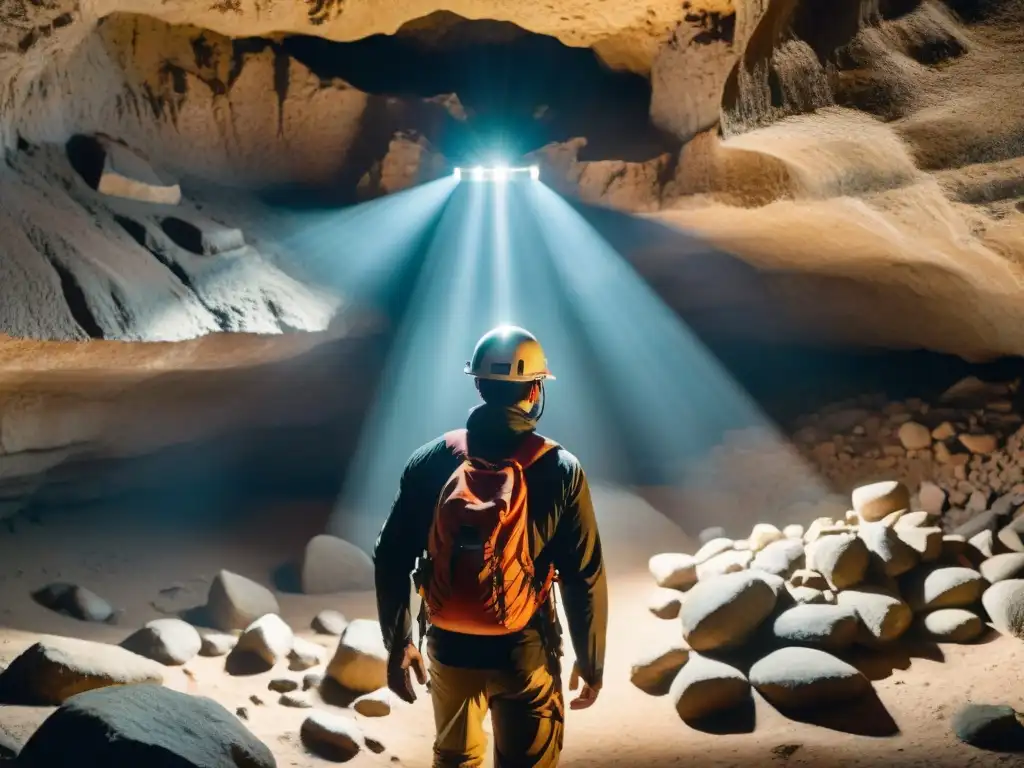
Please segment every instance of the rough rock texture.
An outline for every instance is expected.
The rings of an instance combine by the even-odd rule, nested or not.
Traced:
[[[912,609],[916,611],[927,611],[943,608],[969,607],[978,601],[986,585],[980,573],[972,569],[960,567],[938,567],[912,573],[906,580],[902,591]]]
[[[982,603],[993,625],[998,631],[1024,639],[1024,579],[1012,579],[999,582],[987,588],[982,596]]]
[[[374,584],[374,572],[372,560],[363,550],[348,542],[333,536],[322,534],[311,539],[306,546],[301,572],[302,591],[307,594],[323,594],[354,590],[363,590],[372,589]]]
[[[770,654],[754,664],[749,673],[750,682],[768,701],[780,707],[797,709],[831,704],[859,697],[871,689],[870,681],[855,668],[823,651],[806,648],[784,648]]]
[[[365,619],[355,619],[348,625],[326,670],[327,675],[344,688],[357,693],[369,693],[386,686],[386,672],[387,654],[378,622]]]
[[[919,622],[925,634],[938,641],[944,642],[965,643],[976,639],[982,635],[985,630],[984,622],[974,613],[960,608],[946,608],[933,611],[919,618]]]
[[[22,749],[18,764],[28,768],[70,768],[82,765],[84,754],[91,764],[115,768],[145,765],[177,765],[198,768],[275,768],[277,763],[269,748],[250,733],[238,719],[212,699],[188,695],[155,685],[135,685],[91,691],[72,697],[44,721]]]
[[[169,618],[151,621],[123,641],[121,645],[128,650],[150,659],[169,665],[183,665],[199,653],[203,645],[203,640],[195,628],[182,620]]]
[[[855,610],[847,605],[800,605],[787,609],[776,618],[772,626],[773,635],[782,642],[798,645],[807,645],[834,651],[840,651],[853,643],[857,636],[859,625],[859,617]]]
[[[862,586],[858,589],[841,591],[837,597],[838,605],[852,608],[858,615],[869,636],[875,640],[885,642],[897,639],[910,627],[913,619],[913,613],[909,605],[897,596],[888,593],[882,589]]]
[[[266,614],[252,623],[241,633],[232,655],[248,653],[257,655],[268,665],[273,666],[283,660],[291,652],[294,642],[294,634],[290,627],[277,614]]]
[[[104,687],[146,683],[162,684],[164,680],[163,665],[116,646],[68,638],[48,638],[34,644],[13,660],[0,676],[0,693],[6,701],[28,704],[58,705],[76,694]]]
[[[763,578],[752,572],[728,573],[699,583],[690,592],[680,614],[684,639],[693,650],[704,651],[741,643],[772,611],[776,604],[777,594]]]
[[[356,756],[362,749],[364,737],[360,728],[352,719],[319,711],[315,711],[303,721],[300,731],[301,740],[313,753],[332,760],[347,761]]]
[[[694,584],[697,579],[696,563],[695,558],[688,555],[676,553],[662,553],[651,557],[648,564],[649,570],[659,587],[681,590],[685,590]]]
[[[719,712],[735,708],[750,699],[750,684],[741,671],[721,661],[694,654],[673,680],[669,694],[679,716],[686,721],[699,720]]]
[[[864,542],[854,534],[838,534],[825,536],[807,546],[807,567],[820,572],[834,589],[844,589],[856,585],[864,578],[869,562],[869,554]]]
[[[217,575],[211,585],[208,598],[207,609],[211,622],[218,628],[223,630],[244,629],[257,619],[267,614],[275,614],[279,612],[279,606],[272,592],[254,581],[222,569]]]
[[[755,555],[750,565],[751,569],[760,570],[780,576],[787,577],[794,571],[800,568],[804,561],[804,547],[801,541],[793,539],[781,539],[768,544]]]

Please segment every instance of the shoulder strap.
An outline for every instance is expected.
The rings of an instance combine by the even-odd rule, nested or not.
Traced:
[[[444,437],[447,447],[458,457],[463,459],[468,458],[468,431],[465,429],[458,429],[445,433]]]
[[[535,433],[530,433],[524,439],[522,443],[515,453],[511,458],[525,470],[550,451],[559,447],[557,443]]]

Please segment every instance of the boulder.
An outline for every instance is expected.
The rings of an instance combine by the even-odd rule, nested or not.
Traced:
[[[121,142],[105,136],[77,134],[69,139],[66,146],[67,154],[72,165],[86,183],[100,194],[154,204],[177,205],[181,198],[180,186],[161,172],[156,171],[142,155]]]
[[[25,745],[19,757],[18,765],[24,768],[79,768],[85,764],[110,768],[138,768],[142,766],[174,766],[184,768],[275,768],[276,760],[268,747],[259,740],[231,713],[212,699],[180,693],[161,686],[144,684],[109,688],[82,693],[71,698],[46,719]]]
[[[803,586],[823,591],[830,588],[828,582],[823,575],[816,571],[805,569],[798,569],[789,577],[789,583],[795,586]]]
[[[776,617],[772,629],[774,637],[784,643],[819,647],[828,650],[838,651],[849,647],[856,639],[859,627],[859,618],[854,609],[848,606],[804,604],[795,606],[786,610]]]
[[[740,706],[751,699],[750,684],[741,671],[723,662],[693,653],[689,660],[676,676],[670,688],[669,695],[680,717],[686,721],[698,720]]]
[[[837,595],[837,605],[851,608],[856,612],[867,632],[869,637],[875,641],[886,642],[896,640],[906,632],[913,620],[913,613],[910,607],[900,598],[880,588],[862,585],[856,589],[843,591]]]
[[[348,624],[347,620],[340,612],[333,610],[323,610],[316,615],[313,620],[311,626],[317,633],[326,635],[339,636],[343,634]]]
[[[884,481],[856,488],[852,494],[852,501],[854,509],[862,520],[869,522],[878,522],[890,514],[899,510],[907,510],[910,506],[910,494],[908,488],[903,484],[897,481]]]
[[[271,591],[249,579],[222,569],[212,581],[208,596],[207,611],[209,619],[215,628],[228,631],[235,629],[244,629],[257,619],[266,614],[276,614],[280,612],[278,602]]]
[[[1011,706],[976,704],[964,705],[952,718],[952,727],[958,739],[977,748],[1002,752],[1024,752],[1024,713],[1017,712]]]
[[[695,563],[699,564],[703,563],[720,554],[731,551],[735,548],[733,540],[725,537],[718,537],[706,541],[696,553],[693,557]]]
[[[237,643],[237,637],[233,635],[218,633],[209,633],[202,636],[201,641],[200,655],[208,657],[217,657],[224,656],[230,653]]]
[[[121,644],[123,648],[166,665],[182,665],[194,658],[199,652],[203,643],[198,631],[191,625],[179,619],[171,618],[152,620],[142,628],[125,639]]]
[[[698,581],[706,581],[725,574],[739,572],[747,569],[753,559],[753,553],[748,550],[732,550],[717,555],[697,565],[696,570]]]
[[[289,668],[294,671],[303,671],[316,666],[322,663],[325,649],[314,643],[299,637],[294,637],[292,648],[288,654]]]
[[[683,600],[684,594],[674,589],[662,588],[657,588],[652,594],[648,603],[648,608],[652,614],[661,619],[674,619],[678,617]]]
[[[783,538],[767,545],[758,552],[750,563],[750,568],[763,571],[787,578],[792,572],[800,568],[804,561],[804,546],[801,540]]]
[[[381,629],[378,622],[365,619],[356,619],[349,624],[341,638],[334,655],[327,667],[326,674],[344,688],[357,693],[368,693],[386,686],[386,667],[388,655],[383,640]]]
[[[692,586],[697,581],[696,564],[695,559],[689,555],[678,553],[661,553],[651,557],[648,564],[650,572],[659,587],[681,590],[685,590]]]
[[[748,540],[750,550],[756,553],[762,550],[770,544],[785,538],[783,532],[774,525],[766,523],[757,523],[753,528]]]
[[[755,663],[749,671],[750,684],[770,703],[777,707],[796,710],[838,703],[861,697],[872,689],[870,681],[854,667],[823,651],[815,649],[794,647],[777,650]]]
[[[919,423],[912,421],[907,421],[900,425],[897,434],[898,438],[905,449],[909,451],[925,450],[931,448],[932,436],[930,430],[925,426]]]
[[[293,647],[294,635],[290,627],[277,614],[268,614],[256,620],[243,631],[231,655],[247,653],[256,655],[272,667],[285,659]]]
[[[1024,579],[1024,553],[1005,553],[988,558],[980,564],[980,574],[991,584],[1010,579]]]
[[[727,574],[698,583],[691,591],[681,610],[680,615],[684,639],[693,650],[701,651],[741,644],[774,610],[777,599],[777,592],[767,581],[754,572],[741,572]]]
[[[793,539],[802,540],[804,535],[804,526],[800,524],[789,524],[783,528],[783,533],[786,538]]]
[[[936,516],[940,515],[945,509],[947,502],[947,496],[946,491],[936,484],[929,481],[925,481],[920,484],[918,495],[918,501],[921,508],[925,513]]]
[[[639,658],[631,667],[630,680],[633,685],[646,693],[653,695],[660,695],[666,692],[678,672],[688,661],[690,654],[689,649],[680,642],[667,648],[654,651]]]
[[[361,751],[365,737],[356,722],[350,718],[315,710],[305,719],[300,728],[300,737],[304,745],[315,755],[339,762],[351,760]]]
[[[878,523],[865,523],[859,527],[858,535],[865,545],[869,554],[869,566],[874,572],[888,576],[899,576],[913,569],[919,563],[919,554],[907,544],[901,540],[895,530],[880,522]]]
[[[356,712],[365,717],[381,717],[388,716],[391,712],[391,693],[389,689],[385,687],[375,691],[361,695],[352,702],[352,707]]]
[[[984,586],[984,581],[980,573],[972,569],[956,566],[921,569],[911,574],[903,581],[903,593],[908,603],[914,611],[928,611],[944,608],[970,607],[980,599]]]
[[[834,589],[841,590],[851,587],[861,582],[865,575],[869,561],[869,553],[863,541],[854,534],[844,533],[822,537],[808,545],[806,559],[808,568],[820,572]]]
[[[937,560],[942,555],[942,546],[943,532],[941,528],[935,527],[922,528],[909,526],[903,527],[898,526],[894,529],[899,539],[918,553],[921,562],[931,562]]]
[[[64,582],[54,582],[33,593],[33,597],[38,603],[51,610],[79,620],[93,622],[108,622],[114,617],[114,610],[107,601],[84,587]]]
[[[999,582],[988,587],[982,596],[982,604],[993,626],[1001,633],[1024,639],[1024,579],[1012,579]]]
[[[328,594],[346,591],[373,590],[374,586],[374,568],[372,559],[360,548],[342,539],[329,535],[324,534],[313,537],[307,544],[301,569],[301,589],[306,594]]]
[[[963,643],[971,642],[981,636],[985,630],[984,622],[974,613],[960,608],[944,608],[929,613],[919,617],[917,621],[920,631],[931,639],[942,642]]]
[[[31,646],[13,660],[0,676],[0,697],[9,702],[30,705],[58,705],[78,693],[104,687],[148,683],[162,684],[164,679],[164,666],[117,646],[69,638],[48,637]]]

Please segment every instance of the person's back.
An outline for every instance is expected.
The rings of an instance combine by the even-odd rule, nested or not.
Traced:
[[[408,462],[393,509],[380,534],[374,554],[379,615],[389,653],[389,687],[405,700],[414,700],[410,671],[422,678],[422,660],[413,642],[408,581],[417,559],[426,552],[427,574],[418,576],[430,625],[426,637],[436,727],[435,766],[472,766],[482,764],[487,749],[482,720],[491,709],[496,766],[556,766],[561,749],[564,719],[560,657],[560,626],[544,576],[556,570],[577,662],[584,687],[572,707],[588,707],[596,698],[602,682],[607,596],[600,542],[586,478],[574,455],[536,435],[535,428],[543,408],[543,380],[551,377],[537,341],[522,329],[499,329],[482,338],[466,371],[475,377],[484,404],[471,412],[464,432],[454,431],[420,448]],[[504,496],[497,499],[496,525],[506,524],[505,533],[496,532],[492,539],[512,548],[518,531],[523,549],[513,558],[533,580],[498,578],[490,602],[474,615],[452,611],[452,563],[467,554],[444,549],[454,538],[441,529],[451,517],[452,499],[468,508],[463,496],[472,489],[474,473],[509,472]],[[531,612],[510,618],[494,608],[507,598]],[[469,511],[485,521],[488,506],[469,492]],[[526,517],[526,526],[508,528],[520,506]],[[521,499],[509,502],[513,483],[525,487]],[[489,588],[477,591],[481,596],[490,595]]]

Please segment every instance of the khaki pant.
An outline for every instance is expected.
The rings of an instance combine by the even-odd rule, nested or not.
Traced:
[[[551,660],[540,646],[530,645],[517,651],[506,670],[486,670],[457,668],[443,665],[430,657],[430,686],[437,733],[434,749],[434,768],[477,768],[483,765],[488,745],[482,724],[490,709],[494,742],[494,768],[555,768],[563,745],[564,715],[562,686],[557,662]]]

